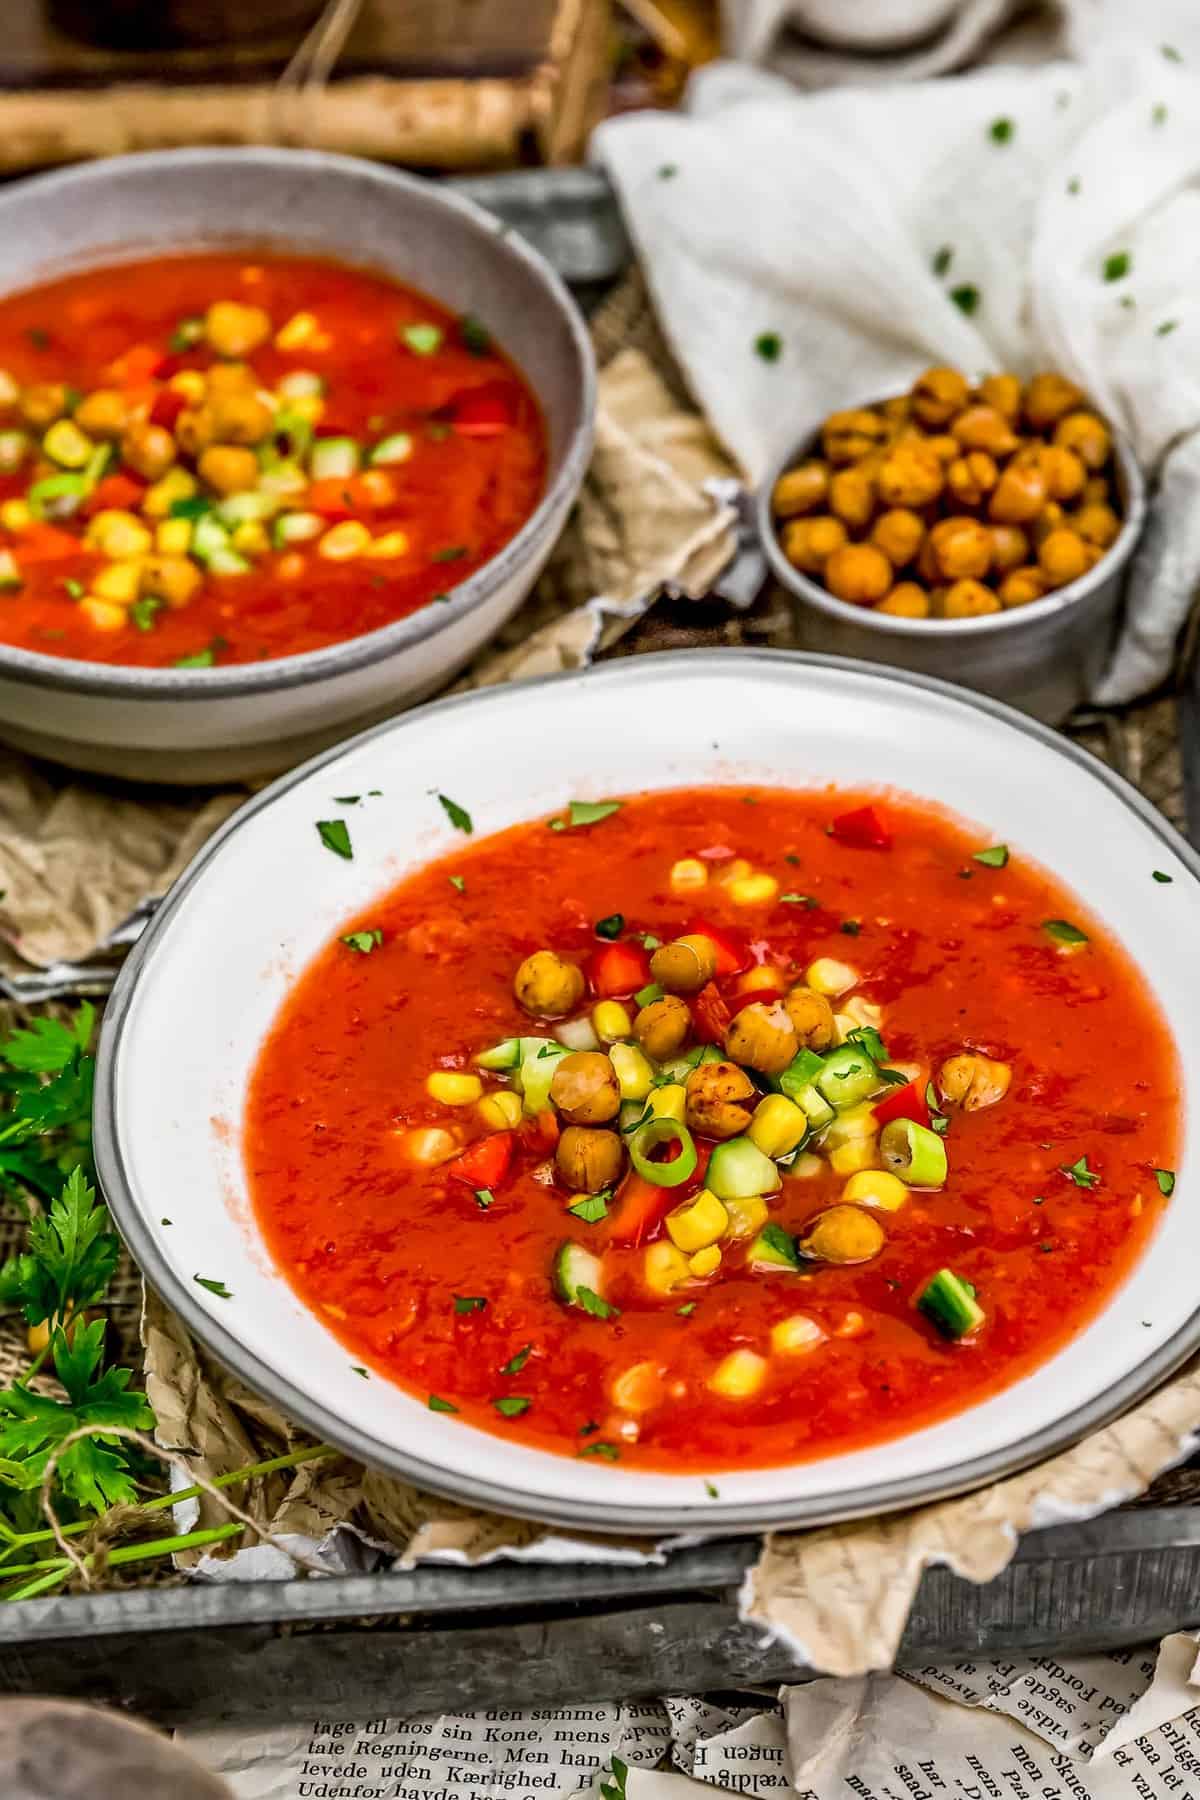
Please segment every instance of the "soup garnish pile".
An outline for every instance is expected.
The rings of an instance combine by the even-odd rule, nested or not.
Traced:
[[[260,1054],[247,1103],[245,1155],[256,1212],[277,1262],[302,1297],[368,1368],[400,1381],[432,1407],[551,1450],[679,1471],[769,1465],[866,1445],[953,1414],[1034,1369],[1096,1314],[1135,1259],[1172,1188],[1180,1081],[1168,1032],[1125,955],[1048,874],[928,807],[894,796],[707,788],[589,804],[474,844],[412,876],[342,933],[300,978]]]
[[[534,397],[477,318],[455,318],[428,297],[366,272],[308,258],[188,255],[96,269],[0,301],[0,642],[63,657],[160,667],[203,668],[301,653],[370,631],[439,601],[502,546],[534,511],[545,479],[544,432]]]

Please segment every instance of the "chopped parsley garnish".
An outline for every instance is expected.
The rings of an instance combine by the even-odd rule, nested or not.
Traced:
[[[476,1201],[481,1210],[487,1210],[493,1203],[495,1197],[491,1190],[484,1188],[473,1190]]]
[[[710,1480],[705,1479],[704,1484],[705,1492],[709,1497],[714,1499],[719,1497],[719,1491],[716,1485]]]
[[[1102,265],[1102,273],[1104,281],[1109,283],[1117,281],[1125,277],[1130,271],[1132,264],[1132,258],[1129,252],[1121,251],[1112,253],[1106,257]]]
[[[215,656],[214,646],[210,645],[199,651],[175,659],[172,666],[178,669],[197,669],[210,668],[214,666]]]
[[[1089,1169],[1086,1153],[1073,1164],[1060,1166],[1060,1172],[1069,1180],[1082,1189],[1089,1190],[1097,1186],[1100,1181],[1100,1174]]]
[[[939,277],[943,276],[949,271],[953,258],[953,248],[948,245],[943,245],[938,249],[933,258],[932,263],[933,272]]]
[[[1089,941],[1085,933],[1068,921],[1060,919],[1051,919],[1043,922],[1043,929],[1057,943],[1067,946],[1076,946],[1085,944]]]
[[[971,284],[965,284],[950,290],[949,298],[965,315],[970,316],[976,312],[980,301],[980,293],[978,288]]]
[[[440,591],[433,595],[433,603],[449,602],[451,596],[448,592]]]
[[[316,822],[316,827],[323,845],[335,854],[347,860],[353,859],[353,850],[348,827],[343,820],[325,820]]]
[[[587,1421],[579,1429],[579,1436],[587,1436],[594,1433],[600,1429],[599,1423],[595,1421]]]
[[[678,1316],[689,1317],[695,1312],[697,1303],[694,1301],[685,1304],[676,1309]]]
[[[605,939],[616,940],[624,929],[625,921],[624,916],[619,913],[605,916],[595,923],[594,930],[596,935]]]
[[[466,887],[465,878],[459,875],[450,875],[448,878],[449,883],[460,893],[464,892]]]
[[[487,1305],[486,1297],[471,1295],[454,1295],[454,1309],[456,1314],[465,1315],[484,1310]]]
[[[532,1351],[532,1345],[526,1344],[498,1371],[503,1376],[515,1375],[523,1369]]]
[[[1181,53],[1175,46],[1168,44],[1163,44],[1160,48],[1162,56],[1167,60],[1177,63],[1182,63],[1184,59]]]
[[[998,144],[1005,144],[1011,141],[1015,132],[1014,122],[1008,118],[1002,117],[994,120],[989,128],[989,136],[992,141]]]
[[[456,802],[443,794],[438,793],[437,797],[451,824],[457,829],[467,835],[473,834],[473,824],[470,814]]]
[[[67,578],[63,580],[62,585],[70,598],[75,599],[82,598],[86,590],[84,584],[73,578]]]
[[[817,909],[820,903],[814,896],[794,892],[788,892],[780,896],[780,903],[800,905],[809,910]]]
[[[458,1409],[455,1404],[436,1394],[429,1394],[427,1403],[430,1411],[445,1413],[457,1413]]]
[[[607,1320],[619,1316],[619,1309],[605,1300],[588,1287],[580,1285],[576,1289],[576,1297],[583,1310],[596,1318]]]
[[[170,1218],[163,1216],[160,1220],[160,1224],[164,1226],[171,1226],[173,1222]]]
[[[1165,123],[1168,116],[1168,109],[1166,105],[1162,103],[1157,103],[1152,110],[1151,117],[1152,124],[1156,126],[1160,126]]]
[[[1155,870],[1152,873],[1152,879],[1156,882],[1162,884],[1171,884],[1173,881],[1173,877],[1163,871]]]
[[[603,1800],[627,1800],[626,1785],[628,1766],[621,1758],[614,1754],[610,1758],[610,1766],[613,1779],[609,1782],[600,1782],[600,1793]]]
[[[373,928],[342,935],[340,941],[359,954],[369,954],[383,943],[383,933],[381,928]]]
[[[351,1365],[351,1372],[356,1374],[365,1379],[369,1379],[368,1371],[364,1366],[358,1365]]]
[[[491,349],[491,336],[487,328],[477,317],[468,314],[463,316],[459,322],[459,333],[464,346],[472,355],[483,356]]]
[[[1074,177],[1067,183],[1067,193],[1073,196],[1077,196],[1081,190],[1081,183],[1079,177]]]
[[[1009,851],[1006,845],[1000,844],[973,854],[973,860],[984,866],[994,868],[1002,868],[1006,866],[1009,860]]]
[[[848,1033],[845,1042],[857,1045],[879,1066],[888,1060],[889,1052],[878,1030],[873,1026],[868,1025],[855,1028]]]
[[[1170,334],[1178,328],[1178,320],[1169,320],[1161,323],[1156,327],[1156,336],[1163,337]]]
[[[795,1238],[776,1222],[771,1221],[764,1226],[760,1234],[762,1242],[794,1266],[798,1260]]]
[[[46,350],[50,343],[50,335],[45,329],[38,327],[32,327],[27,330],[26,334],[33,348],[40,352]]]
[[[578,1453],[581,1456],[599,1456],[607,1460],[615,1461],[620,1459],[620,1450],[617,1445],[608,1441],[598,1440],[581,1447]]]
[[[435,563],[447,563],[463,559],[469,554],[467,547],[463,545],[452,545],[435,552],[431,559]]]
[[[501,1415],[510,1418],[518,1417],[527,1411],[532,1403],[531,1398],[519,1396],[503,1396],[493,1400],[492,1404]]]
[[[607,801],[591,802],[571,800],[568,804],[568,818],[552,819],[549,823],[552,830],[560,831],[594,824],[610,816],[620,809],[622,803],[618,801]]]
[[[672,179],[678,174],[678,165],[671,163],[667,163],[659,166],[658,173],[659,180],[667,180]]]
[[[924,1097],[930,1112],[930,1129],[940,1136],[945,1136],[949,1129],[949,1119],[939,1111],[940,1103],[934,1084],[931,1079],[926,1085]]]
[[[607,1200],[611,1197],[609,1190],[582,1197],[565,1209],[572,1215],[589,1224],[598,1223],[606,1217],[608,1212]]]
[[[194,1282],[217,1297],[228,1299],[233,1297],[232,1293],[221,1280],[209,1278],[196,1274],[193,1277]]]
[[[1174,1171],[1156,1168],[1154,1172],[1156,1181],[1161,1194],[1165,1197],[1170,1197],[1174,1191],[1176,1183],[1176,1175]]]
[[[343,806],[352,806],[360,803],[361,795],[350,795],[334,796],[334,803]]]
[[[754,341],[754,348],[757,355],[763,360],[770,363],[778,361],[782,353],[783,345],[780,336],[774,332],[765,332],[756,337]]]
[[[177,499],[170,504],[168,516],[173,519],[197,520],[213,510],[213,503],[202,496],[190,496]]]
[[[444,335],[440,327],[432,323],[420,322],[402,328],[400,334],[402,341],[415,354],[422,356],[432,355],[440,348]]]
[[[840,929],[843,934],[857,937],[861,931],[861,925],[860,921],[852,919],[846,919],[841,924]]]

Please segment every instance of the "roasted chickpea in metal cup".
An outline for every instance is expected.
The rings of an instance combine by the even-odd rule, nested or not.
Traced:
[[[934,367],[918,378],[907,395],[829,415],[820,431],[820,454],[807,454],[778,478],[770,500],[776,533],[786,559],[842,602],[908,619],[967,619],[1025,606],[1078,579],[1102,559],[1120,533],[1122,521],[1109,426],[1075,384],[1056,372],[1039,373],[1024,382],[1010,372],[990,375],[975,384],[952,367]]]

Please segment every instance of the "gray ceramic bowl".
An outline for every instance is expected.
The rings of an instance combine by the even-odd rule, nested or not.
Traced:
[[[1114,462],[1123,515],[1121,534],[1101,561],[1082,578],[1023,608],[965,620],[909,620],[845,603],[794,567],[783,554],[772,516],[771,495],[779,475],[816,449],[820,433],[812,432],[775,465],[757,497],[757,527],[773,574],[805,606],[804,648],[896,666],[966,686],[1002,700],[1050,724],[1060,724],[1088,694],[1106,662],[1114,638],[1125,570],[1142,530],[1145,514],[1144,483],[1128,442],[1114,433]]]
[[[198,671],[125,668],[54,658],[0,645],[0,735],[20,747],[91,771],[162,782],[205,782],[278,772],[354,729],[415,703],[446,683],[492,636],[527,594],[548,556],[581,484],[590,454],[595,397],[595,364],[583,321],[561,282],[544,261],[491,215],[444,188],[355,159],[316,152],[206,149],[130,156],[42,177],[0,192],[0,294],[101,262],[196,248],[273,248],[330,257],[377,269],[424,290],[455,312],[481,315],[526,375],[543,409],[549,436],[549,469],[545,495],[526,525],[494,558],[452,591],[450,601],[344,643],[277,661]]]

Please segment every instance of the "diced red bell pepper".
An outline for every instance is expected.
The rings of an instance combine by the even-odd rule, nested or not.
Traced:
[[[691,923],[682,935],[701,935],[710,940],[716,952],[716,977],[722,978],[741,972],[750,967],[752,959],[749,950],[737,937],[703,920]]]
[[[146,484],[123,472],[116,472],[101,479],[84,502],[82,510],[87,517],[105,509],[133,510],[139,507],[146,491]]]
[[[78,538],[49,524],[35,522],[21,530],[16,549],[17,560],[20,566],[33,563],[54,561],[80,557],[81,545]]]
[[[777,986],[742,992],[729,997],[725,1002],[731,1014],[735,1015],[749,1005],[755,1003],[771,1004],[783,997],[785,990]]]
[[[881,1127],[893,1120],[903,1118],[910,1120],[928,1129],[930,1122],[930,1109],[925,1097],[925,1084],[919,1081],[912,1081],[901,1087],[894,1087],[884,1099],[873,1106],[876,1122]]]
[[[455,432],[462,436],[482,438],[501,435],[509,429],[511,421],[505,390],[484,384],[461,395],[451,403],[448,416]]]
[[[610,1238],[613,1243],[637,1247],[646,1241],[672,1208],[680,1201],[679,1189],[657,1185],[631,1171],[622,1184],[614,1208],[610,1215]]]
[[[713,982],[709,983],[696,994],[691,1004],[693,1033],[701,1043],[722,1044],[733,1015],[730,1008]]]
[[[142,344],[131,347],[111,363],[106,371],[106,378],[123,388],[138,386],[155,378],[159,373],[166,359],[165,352],[151,345]]]
[[[613,943],[594,953],[586,965],[586,974],[593,991],[599,998],[621,998],[634,994],[651,981],[649,958],[644,948],[632,942],[624,941]]]
[[[163,387],[156,396],[149,415],[152,423],[173,432],[180,415],[188,404],[184,394],[171,387]]]
[[[448,1165],[448,1173],[474,1189],[495,1189],[504,1179],[510,1169],[515,1147],[515,1135],[510,1130],[491,1134],[477,1141]]]
[[[830,827],[830,835],[840,842],[854,847],[878,849],[887,849],[891,847],[893,839],[890,831],[874,807],[866,806],[835,817]]]
[[[323,478],[310,484],[303,503],[308,510],[314,511],[327,518],[348,519],[360,513],[382,510],[394,503],[395,491],[383,471],[375,470],[352,476]]]

